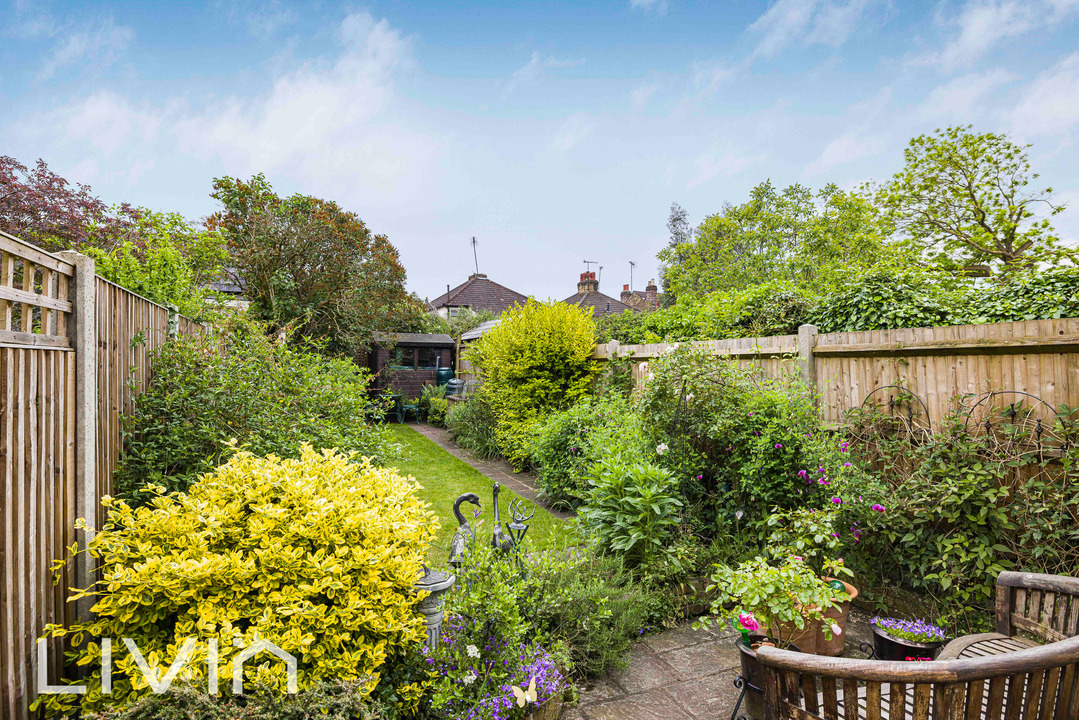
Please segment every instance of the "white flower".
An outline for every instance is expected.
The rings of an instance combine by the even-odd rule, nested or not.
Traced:
[[[476,675],[471,671],[462,678],[462,682],[466,685],[470,685],[474,683],[476,679]]]
[[[466,651],[468,656],[474,658],[480,658],[480,653],[477,647],[471,644],[466,647]]]
[[[694,394],[692,393],[690,393],[686,395],[685,400],[688,401],[692,400],[694,396]]]
[[[664,443],[657,445],[656,452],[658,455],[663,455],[668,450],[668,446]]]
[[[837,624],[832,624],[831,627],[832,633],[837,636],[842,634],[842,628]]]
[[[654,380],[654,374],[653,372],[649,372],[647,375],[647,380],[650,381]]]

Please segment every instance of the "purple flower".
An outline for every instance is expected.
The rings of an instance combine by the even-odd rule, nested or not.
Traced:
[[[847,462],[842,466],[847,467],[852,467],[852,463],[848,462]]]
[[[885,511],[885,507],[879,504],[872,504],[872,509],[880,513],[886,512]]]
[[[778,443],[775,444],[775,449],[782,449],[782,444]]]
[[[831,502],[837,505],[842,505],[843,500],[839,497],[831,497]]]

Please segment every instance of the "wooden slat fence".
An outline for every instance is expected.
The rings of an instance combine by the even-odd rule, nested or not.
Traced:
[[[870,401],[884,405],[903,390],[885,386],[897,386],[918,396],[925,404],[933,428],[965,398],[967,403],[990,392],[1004,393],[991,399],[997,408],[1021,401],[1029,408],[1036,400],[1016,393],[1030,393],[1055,411],[1061,405],[1079,407],[1079,319],[1058,319],[994,324],[819,334],[810,326],[803,326],[801,335],[698,342],[720,355],[729,355],[742,364],[758,365],[772,377],[784,367],[800,370],[815,381],[825,422],[834,425],[841,424],[847,410],[861,406],[872,393]],[[613,355],[632,358],[637,383],[648,371],[648,362],[667,350],[671,345],[621,345],[610,343],[596,347],[595,358],[605,361]]]
[[[35,641],[46,623],[71,621],[64,588],[74,584],[73,565],[69,562],[62,571],[60,584],[52,584],[51,561],[64,555],[64,548],[74,542],[75,501],[74,440],[75,354],[66,330],[72,306],[67,293],[75,267],[0,232],[0,464],[4,468],[0,489],[0,718],[27,718],[36,675]],[[48,677],[55,683],[61,672],[62,646],[50,639]]]
[[[70,624],[75,618],[76,607],[67,601],[68,589],[77,585],[80,567],[70,560],[61,568],[59,582],[53,584],[52,562],[67,555],[65,549],[83,537],[73,529],[80,503],[97,510],[90,526],[101,527],[104,519],[99,497],[112,492],[112,477],[121,453],[121,415],[132,412],[135,397],[149,383],[150,355],[170,339],[170,310],[92,274],[81,277],[85,257],[53,256],[0,231],[0,466],[3,470],[0,498],[0,720],[27,720],[35,693],[37,666],[36,641],[46,623]],[[82,358],[96,360],[96,392],[81,393],[75,386]],[[62,676],[63,648],[58,641],[48,640],[47,678],[54,685]],[[83,283],[88,297],[83,331],[76,332],[78,314],[74,296],[77,283]],[[193,334],[205,331],[197,322],[173,313],[173,333]],[[88,418],[87,426],[76,426],[79,417]],[[80,433],[91,439],[80,443]]]

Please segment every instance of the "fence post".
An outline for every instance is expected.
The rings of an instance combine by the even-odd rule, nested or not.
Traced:
[[[178,333],[179,314],[179,310],[178,306],[172,303],[167,304],[168,311],[167,332],[167,336],[170,340],[176,337]]]
[[[816,390],[816,381],[815,364],[813,350],[818,330],[817,326],[810,324],[799,325],[797,345],[800,366],[803,377],[811,389]]]
[[[68,325],[69,332],[75,352],[75,372],[76,382],[75,415],[76,499],[76,516],[85,520],[87,528],[76,535],[80,549],[85,549],[96,533],[99,501],[96,478],[97,364],[95,296],[96,292],[96,265],[94,259],[72,251],[65,251],[58,254],[74,266],[72,311]],[[86,551],[76,556],[75,585],[80,589],[89,587],[95,580],[96,570],[94,561]],[[76,600],[76,616],[81,621],[92,620],[93,597]]]

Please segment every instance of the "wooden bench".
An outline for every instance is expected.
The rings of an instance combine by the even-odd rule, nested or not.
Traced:
[[[824,657],[765,647],[756,651],[763,670],[765,719],[830,720],[1027,720],[1057,718],[1079,720],[1079,578],[1004,571],[997,579],[995,632],[957,638],[945,646],[937,660],[924,662],[897,662]]]

